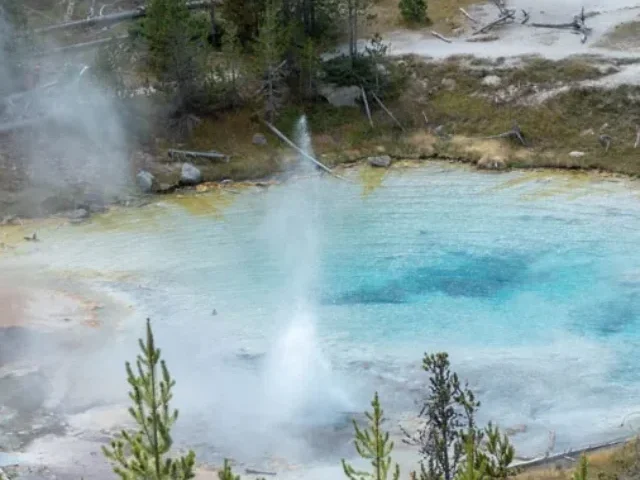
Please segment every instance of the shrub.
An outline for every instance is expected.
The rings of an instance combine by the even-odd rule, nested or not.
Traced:
[[[400,0],[399,7],[402,18],[409,23],[424,23],[428,21],[427,14],[427,4],[426,0]]]

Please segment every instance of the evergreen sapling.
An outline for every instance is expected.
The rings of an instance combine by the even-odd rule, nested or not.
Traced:
[[[174,459],[167,456],[172,446],[170,431],[178,416],[178,411],[170,409],[170,402],[172,398],[172,389],[175,384],[171,377],[164,361],[160,359],[160,350],[156,348],[149,318],[147,319],[146,330],[146,341],[139,339],[141,353],[137,356],[135,373],[129,361],[125,364],[130,388],[129,396],[133,403],[128,411],[138,426],[138,430],[134,432],[121,431],[120,437],[111,442],[109,447],[103,447],[103,454],[111,461],[115,473],[123,480],[185,480],[194,478],[195,453],[190,450],[187,455]]]

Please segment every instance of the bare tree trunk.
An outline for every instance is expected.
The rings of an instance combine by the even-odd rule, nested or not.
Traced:
[[[211,40],[213,45],[216,45],[216,36],[217,32],[216,21],[216,3],[211,1],[210,10],[211,34]]]

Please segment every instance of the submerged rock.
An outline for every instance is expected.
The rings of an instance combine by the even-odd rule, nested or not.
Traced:
[[[143,193],[150,193],[154,192],[157,188],[156,180],[154,176],[150,172],[142,170],[136,175],[136,182],[138,186]]]
[[[367,160],[369,164],[370,165],[374,167],[387,168],[391,165],[392,161],[391,157],[388,155],[382,155],[380,156],[368,157]]]
[[[196,185],[202,182],[202,174],[200,170],[192,164],[188,163],[184,163],[182,167],[181,172],[180,184],[185,185]]]

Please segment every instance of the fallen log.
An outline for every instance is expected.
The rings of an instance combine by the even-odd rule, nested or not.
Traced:
[[[129,35],[120,35],[122,36],[104,38],[87,42],[84,42],[55,48],[34,53],[32,57],[36,58],[74,51],[80,51],[87,50],[107,44],[112,42],[125,40],[129,38]]]
[[[523,134],[520,128],[515,121],[511,130],[493,136],[483,137],[486,139],[512,138],[517,139],[522,145],[526,147],[528,146]]]
[[[380,106],[398,126],[403,132],[405,131],[404,127],[402,125],[393,114],[383,103],[378,97],[375,93],[371,92],[371,94],[376,101]]]
[[[464,15],[470,20],[474,23],[479,23],[478,20],[477,20],[470,15],[464,8],[460,7],[459,9],[463,15]]]
[[[634,150],[636,147],[637,149],[640,144],[640,126],[638,127],[637,128],[636,139],[634,145]]]
[[[35,33],[40,34],[83,27],[104,26],[131,20],[135,20],[146,16],[146,7],[139,7],[141,8],[96,17],[92,18],[61,23],[47,26],[35,29]],[[210,0],[199,0],[186,3],[189,10],[205,9],[210,7]],[[220,3],[222,0],[211,0]]]
[[[269,128],[274,134],[288,145],[295,150],[304,157],[331,175],[342,180],[346,180],[346,179],[336,174],[328,167],[317,160],[297,146],[273,125],[269,122],[265,120],[262,120],[263,124]]]
[[[601,443],[570,451],[524,461],[522,462],[514,462],[513,466],[519,468],[528,469],[538,467],[545,465],[553,465],[556,461],[564,459],[566,455],[579,456],[588,453],[623,444],[630,440],[630,437],[626,437],[615,440]]]
[[[249,468],[245,468],[245,474],[250,475],[258,475],[265,476],[263,475],[271,476],[275,476],[276,472],[263,471]]]
[[[452,43],[452,40],[451,40],[447,38],[435,31],[431,31],[431,34],[437,38],[447,43]]]
[[[186,151],[182,150],[172,149],[168,149],[168,154],[170,158],[190,157],[191,158],[205,158],[210,160],[219,161],[226,163],[228,163],[230,159],[230,156],[217,152]]]
[[[368,101],[367,97],[366,92],[363,86],[361,86],[361,91],[366,113],[370,124],[371,128],[374,128],[374,126]]]
[[[572,30],[573,32],[581,35],[581,43],[585,43],[592,29],[586,26],[586,19],[597,14],[598,13],[594,13],[586,15],[583,7],[580,14],[573,17],[572,22],[556,24],[542,23],[533,23],[529,25],[532,27],[539,28],[562,29]]]

